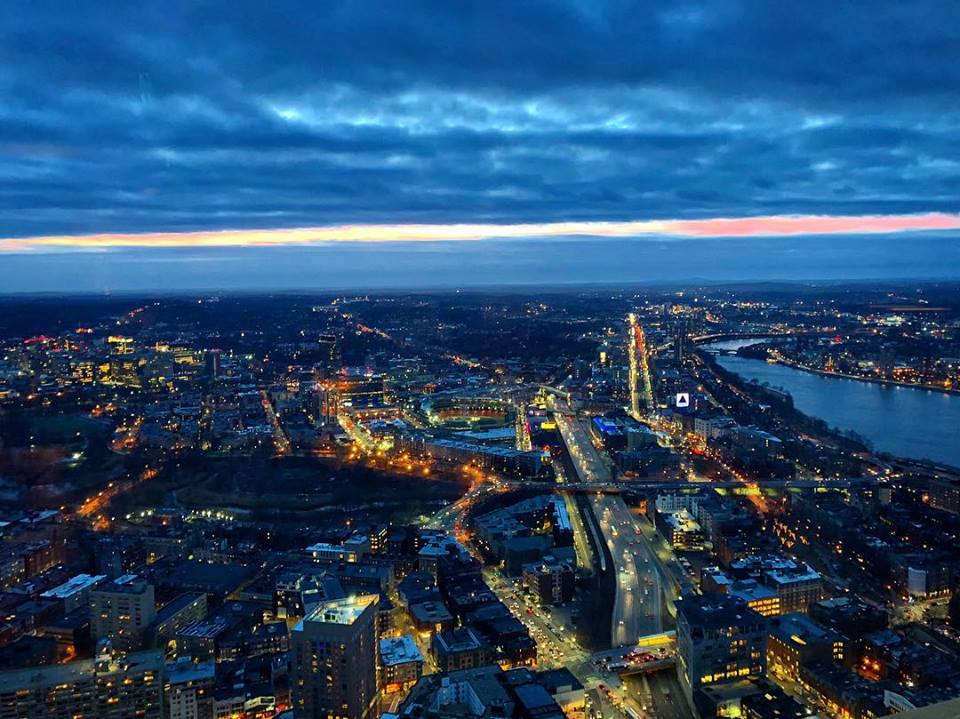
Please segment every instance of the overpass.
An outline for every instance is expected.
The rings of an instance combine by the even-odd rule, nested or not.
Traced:
[[[879,482],[878,477],[866,477],[816,480],[812,479],[786,479],[741,481],[731,480],[700,482],[678,481],[659,482],[651,481],[567,482],[559,485],[551,482],[510,480],[501,482],[501,486],[513,488],[534,487],[541,487],[562,492],[616,494],[632,491],[640,492],[661,490],[671,491],[707,489],[742,489],[751,490],[768,488],[779,489],[849,488]]]
[[[670,630],[665,632],[638,637],[636,644],[598,651],[590,655],[590,660],[614,660],[622,657],[626,654],[633,652],[642,652],[661,648],[674,649],[676,644],[676,630]]]
[[[834,330],[793,330],[795,331],[777,332],[766,331],[746,332],[724,332],[700,335],[690,337],[689,340],[695,344],[701,344],[724,341],[744,339],[760,339],[801,336],[826,336],[836,331]]]
[[[569,391],[563,390],[547,385],[538,385],[538,393],[548,401],[552,398],[560,399],[568,408],[572,403],[572,395]]]
[[[640,637],[636,644],[593,653],[589,658],[592,663],[602,662],[607,670],[615,673],[622,677],[627,676],[650,673],[674,667],[676,663],[676,631],[671,631]]]
[[[666,669],[672,669],[676,667],[676,656],[670,656],[657,659],[632,663],[628,664],[621,670],[617,669],[617,674],[621,677],[642,674],[648,674]]]

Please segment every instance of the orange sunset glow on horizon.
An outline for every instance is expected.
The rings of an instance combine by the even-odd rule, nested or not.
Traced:
[[[848,234],[888,234],[906,232],[960,230],[960,215],[941,213],[927,213],[912,215],[870,215],[862,216],[784,215],[684,220],[592,221],[504,224],[366,224],[295,228],[206,230],[186,232],[111,233],[79,235],[56,235],[0,239],[0,252],[24,252],[46,250],[133,248],[256,247],[300,245],[341,242],[412,242],[475,241],[489,239],[568,237],[623,237],[662,236],[696,238],[814,236]]]

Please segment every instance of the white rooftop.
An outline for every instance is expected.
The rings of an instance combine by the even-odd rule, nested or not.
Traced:
[[[317,604],[298,624],[297,629],[302,629],[302,624],[308,622],[347,625],[353,624],[369,605],[378,601],[378,596],[374,594],[323,601]]]
[[[380,640],[380,650],[382,663],[386,666],[408,663],[408,662],[423,661],[423,657],[420,652],[411,635],[405,635],[395,638],[386,638]]]
[[[66,582],[41,594],[41,596],[48,598],[60,599],[64,599],[72,596],[76,593],[94,586],[107,578],[107,575],[98,575],[80,574],[75,576]]]

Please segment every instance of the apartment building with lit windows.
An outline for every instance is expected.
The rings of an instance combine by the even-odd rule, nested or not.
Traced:
[[[680,682],[691,704],[695,704],[695,695],[701,688],[744,679],[758,679],[764,676],[766,669],[767,619],[751,609],[740,599],[724,595],[689,595],[677,602],[677,669]]]
[[[366,719],[375,716],[377,710],[379,649],[377,620],[379,595],[373,594],[330,600],[320,603],[295,626],[292,632],[292,667],[294,716],[298,719]]]
[[[115,648],[129,651],[139,649],[143,646],[144,631],[155,618],[157,613],[153,586],[134,575],[125,575],[95,588],[90,593],[91,617],[91,627],[95,638],[99,640],[108,639]]]

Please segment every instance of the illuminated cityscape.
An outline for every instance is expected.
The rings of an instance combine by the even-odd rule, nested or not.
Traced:
[[[45,328],[41,336],[7,336],[2,345],[4,598],[7,614],[0,656],[5,716],[24,716],[19,692],[80,716],[96,716],[104,681],[97,656],[152,668],[135,706],[146,716],[383,716],[752,717],[781,716],[868,717],[936,704],[960,693],[957,595],[959,470],[955,442],[925,457],[922,443],[956,431],[960,344],[960,287],[944,285],[834,287],[726,288],[579,291],[440,293],[80,300],[52,326],[38,300],[10,298],[6,303]],[[882,361],[914,371],[882,382],[788,358],[839,357],[855,368]],[[922,403],[926,416],[885,430],[863,420],[894,400]],[[806,414],[811,382],[839,403],[829,415]],[[846,408],[834,383],[859,394]],[[935,367],[943,381],[915,384]],[[79,687],[65,699],[60,688],[69,680]]]
[[[522,2],[517,0],[36,3],[4,8],[0,37],[0,719],[960,719],[960,5],[942,0],[778,3],[742,0]]]

